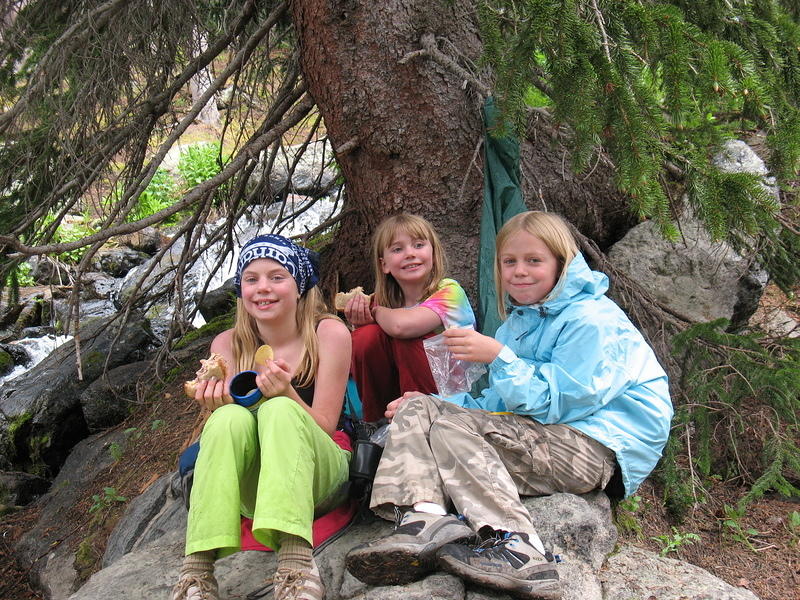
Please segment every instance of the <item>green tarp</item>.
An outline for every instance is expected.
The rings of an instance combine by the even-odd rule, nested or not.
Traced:
[[[478,290],[479,296],[478,317],[483,334],[492,336],[501,322],[496,309],[496,297],[493,272],[495,239],[498,231],[509,218],[527,209],[523,200],[520,184],[520,172],[519,163],[520,153],[518,140],[512,136],[494,137],[498,115],[493,99],[489,97],[485,102],[484,111],[485,138],[484,145],[484,200],[481,220],[480,245],[478,264]]]

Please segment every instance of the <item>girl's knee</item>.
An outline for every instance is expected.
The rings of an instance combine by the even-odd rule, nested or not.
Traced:
[[[213,411],[203,429],[203,435],[210,431],[229,430],[233,434],[244,434],[253,430],[254,426],[254,420],[252,415],[248,409],[242,406],[235,404],[227,404]]]
[[[369,324],[356,328],[352,333],[352,349],[354,356],[363,356],[373,352],[376,346],[383,341],[386,335],[378,324]]]
[[[268,421],[272,422],[279,421],[285,422],[290,421],[296,421],[305,417],[308,413],[294,400],[285,396],[279,396],[270,399],[265,402],[258,408],[257,417],[259,424]]]

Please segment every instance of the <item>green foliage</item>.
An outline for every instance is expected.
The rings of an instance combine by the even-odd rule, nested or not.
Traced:
[[[35,285],[35,281],[30,274],[31,270],[30,264],[26,262],[20,262],[12,267],[9,273],[6,273],[4,283],[0,288],[1,289],[7,287],[29,287]]]
[[[720,173],[710,160],[725,140],[737,134],[739,128],[765,130],[771,154],[771,170],[788,179],[794,177],[800,164],[800,27],[783,2],[700,3],[683,0],[649,3],[632,0],[599,0],[593,4],[573,0],[481,0],[478,8],[485,60],[496,75],[494,94],[507,122],[521,130],[527,122],[526,107],[544,105],[540,97],[531,98],[533,89],[550,104],[556,121],[569,124],[572,136],[574,168],[581,170],[592,164],[592,154],[602,146],[615,162],[617,187],[629,196],[631,208],[640,218],[656,220],[666,238],[677,237],[665,168],[684,173],[691,206],[715,238],[742,244],[748,236],[766,236],[772,250],[765,266],[780,275],[782,288],[799,279],[796,233],[791,241],[777,218],[777,205],[753,175]]]
[[[670,553],[677,553],[679,549],[683,546],[697,542],[701,539],[699,535],[691,532],[681,533],[677,528],[673,526],[671,535],[665,534],[650,538],[658,542],[661,547],[659,555],[663,557]]]
[[[159,419],[155,419],[151,424],[151,431],[156,431],[159,429],[163,428],[166,424],[165,420]]]
[[[756,530],[742,525],[742,521],[744,517],[744,510],[735,508],[728,505],[724,505],[725,518],[721,520],[725,536],[736,542],[741,544],[753,552],[757,551],[751,540],[760,533]]]
[[[126,502],[127,498],[118,494],[116,488],[112,487],[103,487],[103,494],[94,494],[91,498],[93,502],[88,511],[91,514],[101,510],[110,508],[117,503]]]
[[[190,146],[181,152],[178,164],[178,171],[188,187],[193,187],[211,178],[220,172],[223,167],[228,161],[228,157],[223,157],[219,142],[195,144]]]
[[[109,452],[114,461],[118,461],[123,457],[124,451],[123,447],[117,442],[112,442],[109,446]]]
[[[177,201],[179,194],[178,188],[171,174],[165,169],[159,167],[146,187],[141,193],[136,201],[135,205],[125,218],[125,222],[134,222],[152,215],[170,206]],[[111,208],[124,197],[125,189],[118,183],[104,201],[104,208]],[[165,225],[173,224],[179,219],[179,215],[173,215],[170,219],[164,220]]]
[[[638,537],[641,537],[642,529],[638,514],[641,509],[642,499],[637,495],[633,495],[619,502],[614,509],[614,521],[618,529],[623,532],[629,532],[634,534]]]
[[[800,339],[767,340],[759,333],[736,334],[725,331],[728,322],[723,319],[693,327],[673,338],[674,353],[682,359],[683,374],[680,389],[690,390],[691,402],[678,407],[673,423],[673,432],[667,446],[661,472],[664,479],[667,504],[676,515],[682,515],[693,500],[703,499],[703,479],[719,475],[745,477],[751,488],[740,500],[737,509],[743,512],[748,503],[772,489],[785,496],[797,496],[800,491],[792,481],[800,471],[800,449],[797,445],[800,408]],[[759,414],[763,422],[762,431],[754,433],[754,423],[745,419],[742,413],[754,414],[756,407],[766,407]],[[753,455],[752,446],[738,448],[746,441],[762,445],[760,454]],[[715,432],[726,432],[723,440],[715,436]]]

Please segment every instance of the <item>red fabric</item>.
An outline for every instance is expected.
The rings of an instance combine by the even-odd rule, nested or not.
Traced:
[[[321,544],[333,535],[345,527],[353,518],[357,509],[357,504],[353,501],[349,501],[314,520],[312,527],[313,546],[315,547]],[[241,550],[269,551],[273,550],[258,542],[252,535],[252,519],[242,516],[241,521]],[[339,447],[352,452],[352,445],[349,437],[344,431],[335,431],[332,437]]]
[[[438,392],[423,345],[423,339],[433,336],[433,332],[419,338],[405,339],[391,338],[376,324],[370,324],[355,329],[352,333],[352,352],[351,375],[356,383],[362,406],[364,421],[376,421],[383,418],[387,404],[408,391],[417,391],[427,394],[433,394]]]

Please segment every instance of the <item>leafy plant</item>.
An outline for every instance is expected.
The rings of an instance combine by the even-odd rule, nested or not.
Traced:
[[[114,442],[109,445],[109,452],[112,457],[115,461],[119,461],[122,457],[124,453],[124,450],[120,444],[116,442]]]
[[[139,440],[142,436],[142,430],[136,427],[131,427],[124,430],[123,432],[127,438],[133,440]]]
[[[126,219],[129,222],[137,221],[156,213],[163,209],[168,207],[173,204],[177,196],[177,187],[172,176],[166,169],[158,168],[145,189],[140,195],[136,206]],[[169,220],[164,223],[169,224],[173,220]]]
[[[209,179],[219,173],[228,159],[221,154],[221,148],[219,142],[203,143],[191,145],[179,154],[178,171],[188,187],[192,187]]]
[[[677,553],[680,548],[686,545],[695,543],[701,539],[698,534],[690,532],[683,533],[673,526],[671,535],[667,534],[651,537],[661,545],[660,556],[664,557],[668,554],[673,552]]]
[[[731,539],[743,545],[753,552],[757,551],[751,540],[760,533],[752,528],[745,528],[742,524],[742,520],[744,516],[744,510],[735,508],[726,504],[724,507],[725,517],[722,521],[722,525],[725,531],[725,535]]]
[[[91,514],[103,509],[109,508],[116,503],[127,501],[127,498],[118,494],[116,488],[112,487],[103,487],[103,494],[96,494],[92,495],[92,499],[93,503],[90,507],[88,512]]]
[[[628,531],[635,534],[638,538],[642,532],[642,527],[637,514],[641,508],[642,501],[641,497],[636,494],[619,502],[615,508],[614,517],[615,522],[618,528],[623,531]]]
[[[155,431],[165,426],[166,424],[164,420],[160,419],[156,419],[152,422],[151,427],[151,431]]]

